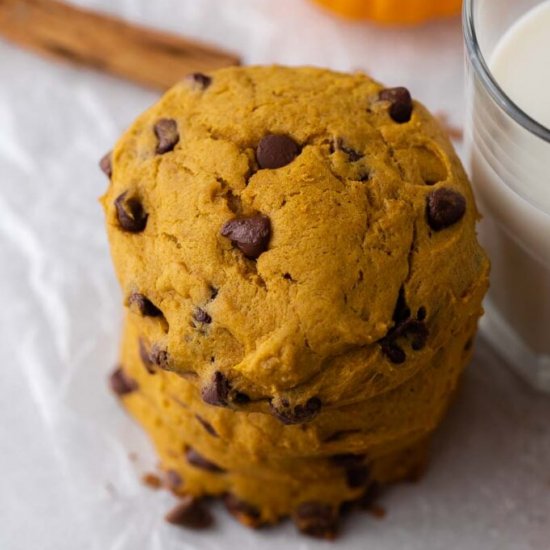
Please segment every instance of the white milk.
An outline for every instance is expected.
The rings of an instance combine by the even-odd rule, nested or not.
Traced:
[[[550,129],[550,59],[548,55],[550,51],[550,1],[547,0],[530,11],[517,22],[504,36],[495,49],[490,62],[490,68],[493,75],[506,93],[521,109],[538,122]],[[550,190],[541,186],[536,190],[550,209]]]
[[[477,87],[473,98],[471,167],[474,186],[484,218],[480,226],[480,237],[492,259],[491,287],[486,304],[487,313],[482,322],[482,327],[492,342],[515,367],[539,388],[550,390],[550,144],[526,130],[510,118],[481,88]],[[546,0],[515,23],[501,39],[489,61],[489,67],[499,85],[514,103],[543,126],[550,128],[550,0]]]

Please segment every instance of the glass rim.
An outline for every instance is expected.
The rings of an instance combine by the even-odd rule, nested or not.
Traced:
[[[473,7],[475,0],[464,0],[462,16],[463,20],[463,32],[468,55],[471,63],[477,75],[496,103],[516,122],[529,132],[546,142],[550,143],[550,129],[538,122],[526,113],[507,95],[496,81],[489,68],[481,50],[477,37],[476,28],[476,24]]]

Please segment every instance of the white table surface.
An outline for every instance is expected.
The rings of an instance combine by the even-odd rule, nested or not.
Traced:
[[[259,532],[247,531],[216,509],[217,528],[202,535],[167,526],[161,518],[173,501],[168,493],[151,491],[138,481],[141,474],[155,469],[155,459],[147,440],[105,389],[105,378],[115,361],[121,319],[120,294],[112,271],[98,198],[107,184],[96,163],[134,117],[156,99],[156,94],[104,75],[43,61],[0,41],[0,348],[3,360],[0,369],[0,549],[5,550],[280,549],[328,548],[382,550],[544,550],[550,548],[550,398],[535,394],[512,374],[482,340],[478,342],[474,360],[457,401],[435,442],[432,467],[422,483],[394,487],[382,500],[389,514],[382,520],[360,513],[347,520],[337,545],[299,537],[289,524]],[[445,111],[455,125],[461,125],[463,106],[461,30],[458,19],[408,30],[378,28],[335,20],[301,0],[80,0],[81,5],[105,9],[132,19],[220,44],[241,54],[246,63],[316,64],[343,70],[365,69],[389,85],[405,85],[434,111]]]

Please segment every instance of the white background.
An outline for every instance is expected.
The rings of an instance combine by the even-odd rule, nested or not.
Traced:
[[[298,536],[289,524],[259,532],[245,530],[216,508],[216,529],[202,535],[168,526],[161,519],[174,500],[167,493],[150,491],[138,481],[143,472],[154,471],[156,462],[147,440],[106,390],[105,378],[115,362],[122,302],[112,270],[98,200],[107,183],[96,162],[133,118],[156,99],[157,94],[100,74],[42,61],[0,41],[0,456],[0,550],[257,549],[337,547]],[[346,520],[338,549],[401,550],[542,550],[550,548],[550,399],[532,393],[509,371],[483,341],[478,341],[474,363],[466,374],[464,386],[435,443],[431,470],[420,484],[393,487],[382,502],[389,514],[382,521],[364,513]],[[246,63],[316,64],[343,70],[365,69],[389,85],[405,85],[434,111],[445,111],[456,126],[462,125],[462,45],[459,19],[406,30],[387,29],[338,21],[301,0],[81,0],[81,5],[105,9],[137,21],[211,41],[241,54]]]

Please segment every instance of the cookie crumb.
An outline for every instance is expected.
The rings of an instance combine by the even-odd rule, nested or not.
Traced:
[[[145,473],[142,477],[142,482],[147,486],[152,489],[158,489],[162,486],[162,482],[160,478],[155,474],[151,473]]]
[[[177,505],[166,514],[165,521],[172,524],[192,529],[205,529],[211,526],[213,522],[212,514],[205,507],[200,499],[186,494]]]
[[[366,511],[370,514],[377,519],[383,519],[387,516],[387,512],[385,508],[377,504],[372,504]]]

